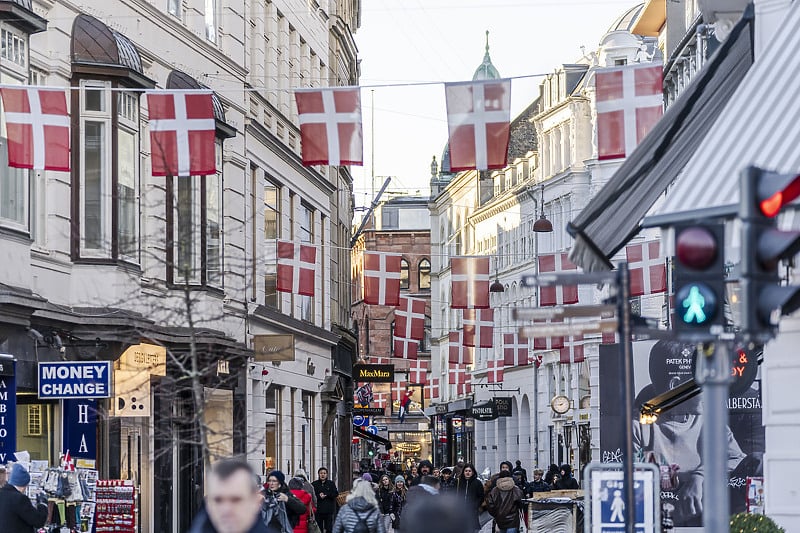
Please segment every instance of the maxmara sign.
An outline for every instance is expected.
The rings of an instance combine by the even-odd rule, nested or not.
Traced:
[[[353,378],[355,382],[371,382],[392,383],[394,380],[394,365],[354,365],[354,373]]]

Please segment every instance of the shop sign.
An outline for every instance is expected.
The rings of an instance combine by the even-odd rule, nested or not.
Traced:
[[[289,334],[282,334],[278,335],[255,335],[253,339],[254,345],[254,360],[258,362],[291,361],[295,361],[294,336]]]
[[[493,401],[496,407],[498,417],[512,417],[512,399],[509,397],[494,397]]]
[[[448,412],[448,408],[447,404],[440,404],[435,406],[435,412],[437,415],[441,415],[449,413]]]
[[[68,451],[73,458],[78,459],[96,460],[97,401],[93,399],[65,399],[63,403],[63,451]]]
[[[473,405],[470,410],[470,415],[475,419],[481,421],[490,421],[498,418],[498,414],[495,402],[492,400],[488,400],[488,401],[478,404]]]
[[[43,399],[92,398],[106,398],[111,396],[111,361],[97,361],[95,362],[40,362],[38,376],[38,398]]]
[[[385,416],[385,409],[380,407],[354,407],[353,412],[355,414],[369,416]]]
[[[5,374],[0,375],[0,464],[4,464],[11,460],[15,460],[16,442],[16,383],[14,374],[15,364],[11,357],[0,355],[0,362],[2,362]]]
[[[364,382],[371,382],[392,383],[394,380],[394,365],[354,365],[354,381],[359,383]]]
[[[131,346],[124,351],[119,360],[118,369],[125,371],[146,371],[155,376],[166,376],[166,357],[167,353],[165,347],[151,344],[139,344]]]

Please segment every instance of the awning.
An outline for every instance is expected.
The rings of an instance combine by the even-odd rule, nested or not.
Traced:
[[[391,442],[387,439],[362,430],[359,426],[353,426],[353,435],[360,438],[364,439],[369,440],[378,444],[385,446],[386,450],[390,450],[392,446]]]
[[[612,268],[609,259],[639,232],[642,219],[675,179],[695,152],[745,76],[752,63],[752,34],[753,10],[752,4],[732,30],[727,40],[721,45],[677,101],[667,110],[662,118],[617,171],[566,229],[576,239],[569,258],[586,271]]]
[[[800,101],[797,97],[797,74],[800,70],[800,56],[796,53],[800,45],[800,7],[795,2],[789,9],[788,15],[779,31],[772,36],[768,45],[703,141],[697,152],[688,163],[661,206],[645,219],[646,226],[656,226],[668,220],[678,220],[696,215],[699,210],[705,214],[734,215],[737,211],[739,196],[739,178],[741,170],[750,164],[781,172],[797,172],[800,168]]]

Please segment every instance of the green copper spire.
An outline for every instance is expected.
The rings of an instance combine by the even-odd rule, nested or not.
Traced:
[[[476,70],[473,76],[473,80],[501,79],[501,77],[498,71],[492,63],[489,51],[489,32],[487,29],[486,34],[485,54],[482,62]]]

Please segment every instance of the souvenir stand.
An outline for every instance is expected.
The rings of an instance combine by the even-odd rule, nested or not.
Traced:
[[[28,463],[17,463],[27,468],[32,476],[26,493],[32,501],[36,502],[38,496],[43,493],[47,497],[48,515],[46,525],[38,532],[49,533],[72,533],[91,532],[95,515],[95,493],[97,481],[97,471],[92,469],[75,469],[71,466],[53,468],[47,467],[47,461],[32,461]]]
[[[96,501],[96,533],[136,533],[136,489],[132,480],[99,480],[97,484]]]

